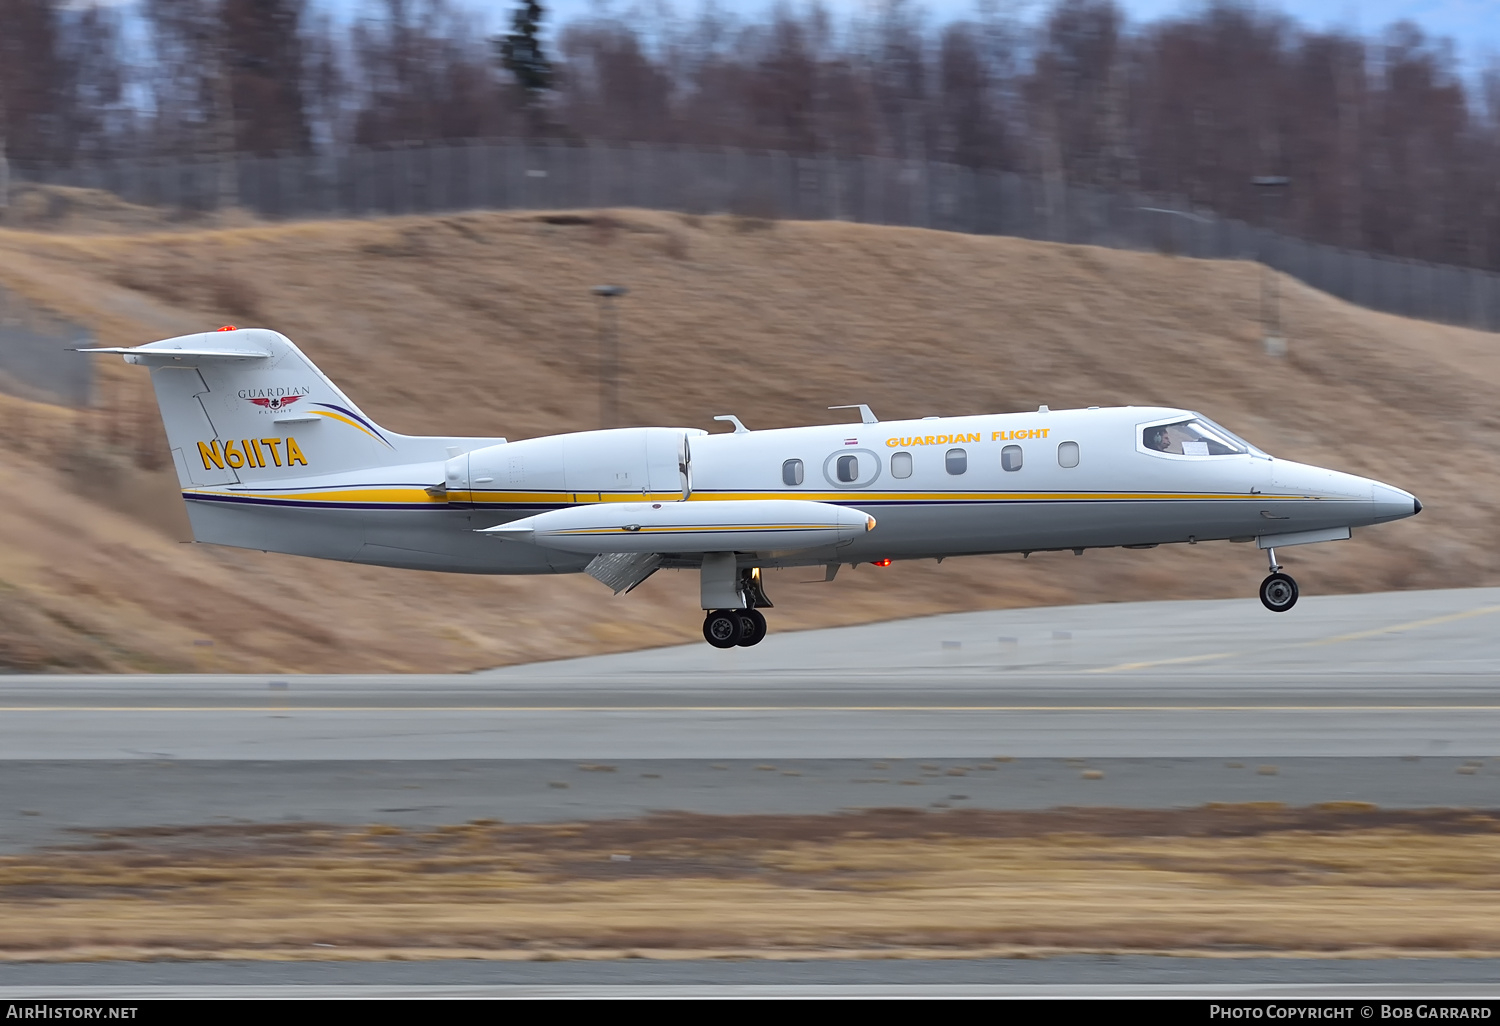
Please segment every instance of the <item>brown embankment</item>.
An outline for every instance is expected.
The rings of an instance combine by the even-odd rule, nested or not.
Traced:
[[[1362,311],[1285,279],[1280,283],[1291,354],[1277,361],[1260,352],[1257,266],[917,230],[627,212],[573,216],[501,213],[91,234],[0,229],[0,285],[90,326],[101,344],[130,345],[227,323],[273,327],[289,335],[375,419],[399,431],[527,436],[597,426],[595,284],[629,285],[621,310],[627,422],[712,427],[713,414],[736,413],[752,428],[826,422],[828,405],[865,402],[884,418],[1116,404],[1171,404],[1200,410],[1276,454],[1376,477],[1417,493],[1427,508],[1420,517],[1283,555],[1307,594],[1500,584],[1499,337]],[[162,453],[157,415],[142,371],[107,360],[99,408],[82,414],[1,397],[0,506],[0,666],[21,669],[305,671],[453,670],[694,640],[700,624],[694,575],[663,572],[623,599],[587,578],[480,578],[379,569],[181,543],[185,523],[167,470],[140,468],[134,452]],[[816,570],[770,574],[773,631],[967,609],[1133,599],[1252,596],[1265,564],[1253,547],[1223,543],[1170,549],[981,557],[844,571],[833,584],[802,585]]]

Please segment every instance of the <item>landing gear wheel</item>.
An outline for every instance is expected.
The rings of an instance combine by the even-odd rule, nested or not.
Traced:
[[[1261,601],[1266,608],[1274,612],[1284,612],[1290,610],[1297,602],[1299,590],[1295,580],[1287,574],[1277,572],[1270,575],[1262,582],[1259,592]]]
[[[703,626],[703,634],[707,642],[716,648],[725,649],[735,647],[739,644],[742,635],[740,611],[724,609],[710,611],[706,616]]]
[[[749,608],[738,611],[740,626],[740,636],[737,644],[742,647],[749,647],[758,644],[767,634],[767,623],[764,615],[754,608]]]

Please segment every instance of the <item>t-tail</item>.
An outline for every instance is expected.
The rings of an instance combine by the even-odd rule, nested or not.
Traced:
[[[88,349],[83,352],[120,354],[128,362],[149,368],[175,466],[197,541],[339,558],[353,558],[358,538],[310,537],[304,529],[289,533],[268,527],[279,511],[343,508],[367,503],[342,501],[332,493],[362,493],[358,499],[405,505],[425,499],[424,486],[442,486],[444,462],[459,452],[504,441],[499,438],[458,438],[402,435],[382,427],[365,414],[284,335],[268,329],[219,330],[163,340],[137,347]],[[374,494],[358,486],[365,479],[382,487]]]

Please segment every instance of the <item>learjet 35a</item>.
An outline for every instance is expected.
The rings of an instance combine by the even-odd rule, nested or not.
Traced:
[[[1194,411],[1156,407],[1097,408],[881,422],[863,405],[860,423],[750,431],[732,416],[733,431],[711,434],[696,428],[638,427],[578,432],[510,442],[500,437],[421,437],[396,434],[374,423],[284,336],[270,329],[223,329],[127,348],[91,348],[149,368],[195,538],[201,542],[393,567],[482,574],[587,573],[621,594],[662,568],[698,570],[706,640],[718,648],[757,644],[765,635],[763,569],[821,565],[830,581],[840,566],[974,554],[1149,547],[1216,540],[1257,543],[1270,562],[1259,596],[1267,609],[1284,613],[1298,600],[1297,584],[1277,565],[1276,548],[1350,538],[1351,530],[1415,515],[1422,506],[1412,494],[1369,479],[1272,457]]]

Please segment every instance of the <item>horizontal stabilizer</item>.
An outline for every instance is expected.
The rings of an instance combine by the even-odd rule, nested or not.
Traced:
[[[242,360],[270,359],[271,354],[264,351],[219,349],[179,349],[153,348],[149,345],[137,347],[76,348],[76,352],[99,354],[118,354],[126,357],[128,362],[138,363],[143,359],[180,361],[187,359],[195,361],[207,359]]]

